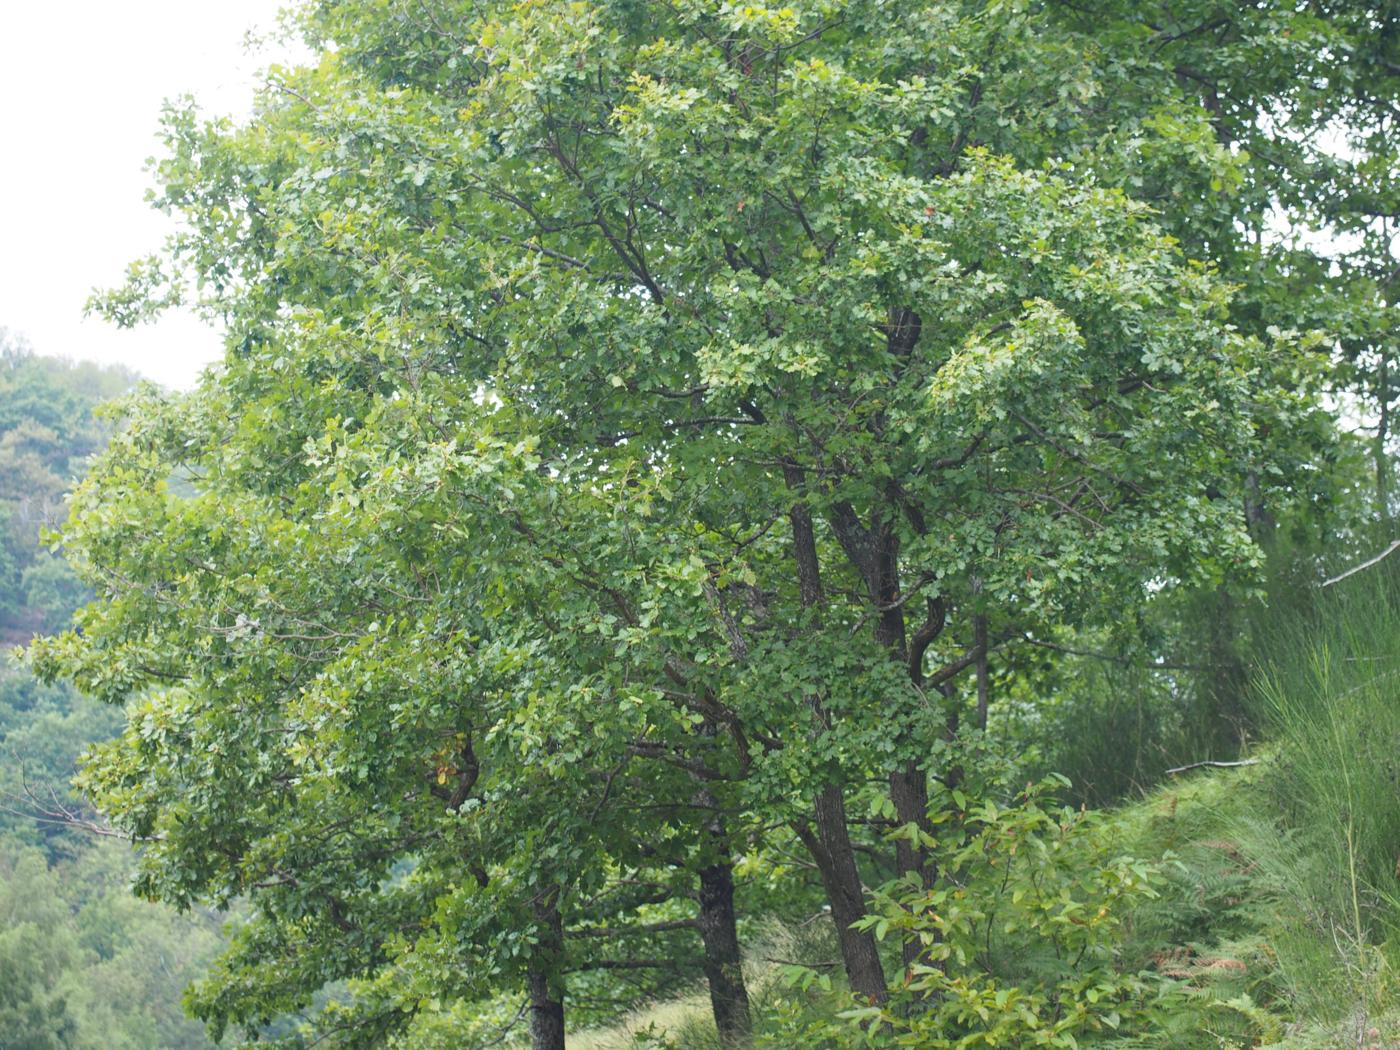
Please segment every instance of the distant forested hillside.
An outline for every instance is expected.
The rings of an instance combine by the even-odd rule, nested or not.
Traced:
[[[0,1049],[15,1050],[159,1050],[209,1046],[200,1026],[182,1015],[181,989],[205,964],[220,940],[217,921],[204,913],[179,916],[172,909],[147,907],[130,893],[132,862],[129,846],[77,825],[96,822],[69,787],[78,755],[91,744],[112,737],[124,720],[123,710],[81,698],[69,685],[43,685],[9,659],[0,665],[0,961]],[[109,426],[94,416],[93,407],[130,389],[138,378],[127,370],[40,356],[0,331],[0,645],[5,651],[27,642],[34,632],[60,630],[89,595],[59,554],[48,549],[42,536],[66,514],[65,497],[86,459],[106,443]]]
[[[126,370],[35,355],[21,340],[0,330],[0,644],[21,645],[35,632],[57,629],[66,623],[73,609],[84,600],[84,590],[62,559],[43,547],[42,532],[61,523],[66,493],[85,460],[104,445],[108,428],[94,416],[93,407],[130,389],[138,377]]]

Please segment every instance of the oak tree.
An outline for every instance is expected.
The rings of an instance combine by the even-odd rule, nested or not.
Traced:
[[[536,1047],[563,1046],[566,996],[595,974],[656,965],[624,946],[697,934],[721,1034],[739,1043],[749,1026],[738,948],[733,858],[784,835],[803,843],[818,870],[853,992],[877,1004],[888,994],[846,806],[876,786],[890,820],[928,830],[929,778],[958,787],[964,738],[987,726],[991,664],[1031,633],[1112,620],[1124,600],[1244,573],[1259,557],[1241,507],[1248,478],[1267,462],[1258,427],[1299,405],[1290,331],[1237,322],[1230,281],[1240,215],[1261,205],[1242,189],[1261,170],[1218,133],[1284,97],[1265,84],[1228,113],[1187,63],[1214,29],[1204,1],[1157,25],[1136,6],[814,0],[774,9],[701,0],[423,4],[342,0],[302,13],[318,62],[278,73],[249,125],[170,110],[160,200],[187,228],[106,305],[120,320],[191,294],[229,328],[227,359],[192,395],[130,401],[126,427],[78,494],[64,542],[99,597],[72,633],[36,646],[37,666],[132,710],[126,735],[91,759],[85,781],[114,821],[144,844],[143,891],[175,902],[248,896],[258,914],[193,1003],[216,1026],[258,1023],[303,1006],[329,981],[351,979],[357,996],[319,1022],[345,1046],[380,1045],[437,1002],[524,990]],[[1312,61],[1307,43],[1246,12],[1221,57]],[[918,836],[899,838],[895,871],[933,883],[941,874]]]

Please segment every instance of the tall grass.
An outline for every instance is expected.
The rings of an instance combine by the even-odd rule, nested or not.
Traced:
[[[1399,556],[1298,601],[1289,613],[1271,618],[1262,638],[1263,660],[1255,696],[1257,713],[1276,751],[1275,768],[1268,782],[1287,831],[1279,838],[1254,844],[1262,863],[1275,869],[1284,904],[1293,921],[1282,925],[1274,939],[1279,967],[1302,1014],[1354,1024],[1400,1003],[1394,977],[1400,965],[1400,560]]]

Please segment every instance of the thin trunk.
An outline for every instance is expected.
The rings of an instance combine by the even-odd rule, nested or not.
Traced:
[[[915,688],[921,687],[923,654],[939,633],[946,607],[930,603],[930,619],[913,635],[912,648],[905,620],[905,605],[901,593],[899,546],[894,520],[901,514],[898,484],[891,482],[884,487],[885,505],[873,513],[869,532],[875,543],[875,562],[863,571],[873,600],[882,611],[876,626],[876,638],[899,664],[906,668]],[[915,759],[909,761],[889,776],[891,799],[900,825],[915,825],[929,836],[934,831],[928,815],[928,775]],[[887,350],[897,360],[908,363],[922,335],[922,319],[916,311],[905,307],[891,307],[887,327]],[[901,877],[916,872],[926,889],[932,887],[938,875],[924,845],[900,838],[896,844],[896,871]],[[908,937],[901,948],[906,971],[925,956],[916,940]],[[922,536],[927,531],[923,517],[917,509],[906,510],[916,531]],[[980,84],[973,91],[980,97]],[[878,426],[883,429],[883,416]]]
[[[734,903],[734,887],[732,865],[727,855],[721,861],[699,870],[699,927],[703,945],[703,967],[708,983],[713,1015],[721,1043],[726,1049],[746,1046],[753,1031],[748,995],[743,974]]]
[[[951,695],[951,691],[945,685],[945,699],[950,700],[945,721],[944,737],[946,742],[952,746],[956,741],[961,727],[961,711]],[[944,780],[946,786],[950,791],[961,787],[964,779],[964,772],[960,763],[955,761],[947,770]]]
[[[926,775],[915,762],[909,762],[903,770],[890,775],[889,786],[897,820],[901,826],[915,825],[925,832],[929,831],[927,780]],[[896,840],[896,866],[899,876],[916,871],[925,889],[931,889],[936,881],[935,866],[922,845],[902,837]],[[917,938],[905,937],[902,942],[901,955],[907,975],[916,964],[929,962],[928,953]]]
[[[850,840],[841,783],[829,782],[818,791],[814,804],[816,835],[804,826],[799,826],[799,834],[816,861],[827,893],[845,967],[852,991],[872,1002],[883,1003],[889,996],[874,936],[868,931],[854,929],[854,924],[865,917],[864,891]],[[819,620],[823,597],[820,568],[811,513],[806,503],[799,500],[792,505],[789,514],[801,605]],[[829,723],[819,695],[807,698],[813,721],[813,733],[820,733]],[[801,490],[804,481],[801,468],[792,463],[784,466],[785,481],[795,494]]]
[[[976,689],[977,693],[976,722],[977,728],[984,733],[987,729],[989,700],[989,682],[987,620],[985,615],[979,613],[974,617],[975,645],[977,651],[976,668]]]
[[[562,919],[558,907],[557,891],[552,891],[533,903],[539,938],[527,969],[527,988],[529,999],[529,1025],[532,1050],[565,1050],[565,1029],[563,995],[558,969],[563,947]]]
[[[1373,451],[1376,481],[1376,499],[1379,517],[1382,523],[1388,523],[1390,518],[1390,464],[1388,452],[1388,442],[1390,403],[1388,372],[1388,355],[1382,354],[1377,371],[1378,388],[1379,418]]]
[[[892,536],[882,544],[878,591],[874,594],[876,602],[885,607],[875,629],[876,640],[889,652],[891,658],[903,668],[909,664],[908,644],[902,607],[898,604],[899,588],[896,548]],[[928,819],[927,775],[915,760],[910,760],[901,768],[890,774],[889,787],[897,819],[901,825],[915,824],[926,833],[933,831]],[[902,838],[896,841],[896,869],[899,876],[917,872],[928,886],[927,851],[919,844]],[[911,946],[906,943],[906,962],[910,961]],[[901,745],[908,742],[901,733]]]
[[[1246,473],[1245,480],[1244,507],[1245,521],[1247,530],[1256,543],[1267,549],[1271,545],[1275,524],[1274,518],[1265,504],[1258,472],[1252,468]]]

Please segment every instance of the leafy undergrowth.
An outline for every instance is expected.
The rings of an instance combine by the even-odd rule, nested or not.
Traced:
[[[1141,975],[1157,988],[1152,1024],[1131,1037],[1106,1029],[1079,1038],[1073,1045],[1178,1050],[1278,1047],[1288,1050],[1397,1050],[1400,1046],[1400,983],[1387,946],[1337,912],[1314,891],[1329,878],[1316,870],[1313,836],[1287,827],[1279,809],[1293,765],[1267,754],[1253,767],[1188,774],[1141,800],[1107,813],[1098,830],[1121,854],[1156,862],[1156,895],[1138,899],[1115,933],[1118,970]],[[827,968],[802,972],[762,960],[775,958],[821,960],[832,958],[824,922],[799,931],[774,928],[756,940],[750,977],[754,998],[757,1047],[857,1047],[861,1036],[840,1018],[850,1004]],[[640,1010],[615,1027],[580,1033],[570,1044],[583,1050],[627,1050],[644,1047],[690,1050],[719,1048],[703,994]]]

